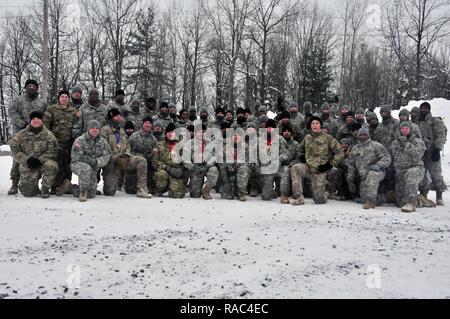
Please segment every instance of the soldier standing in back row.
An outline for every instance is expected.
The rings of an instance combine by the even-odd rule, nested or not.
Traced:
[[[36,111],[42,112],[42,114],[46,111],[47,105],[43,100],[39,98],[38,90],[39,86],[35,80],[30,79],[25,82],[25,93],[21,96],[15,99],[9,107],[8,109],[8,113],[13,129],[13,135],[16,134],[25,128],[30,122],[29,117],[31,112]],[[12,182],[12,185],[7,195],[16,195],[18,192],[18,186],[20,178],[19,163],[13,161],[13,165],[10,174]]]

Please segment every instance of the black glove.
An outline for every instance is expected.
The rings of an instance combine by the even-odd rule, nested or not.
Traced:
[[[86,155],[82,155],[80,158],[80,161],[86,163],[92,167],[93,168],[97,167],[98,164],[97,159],[91,157]]]
[[[306,159],[305,155],[302,155],[300,158],[301,163],[306,164]]]
[[[170,176],[174,178],[179,179],[183,178],[184,174],[184,172],[183,167],[179,166],[178,167],[170,166],[169,166],[166,171]]]
[[[126,118],[129,116],[129,111],[128,110],[124,110],[122,113],[123,117]]]
[[[41,168],[43,164],[39,159],[34,157],[30,157],[27,161],[28,168],[31,169],[37,169]]]
[[[333,168],[333,166],[329,163],[327,163],[323,165],[320,165],[318,169],[319,171],[319,173],[323,173],[327,172]]]
[[[441,158],[441,153],[440,155],[441,150],[437,148],[434,148],[433,152],[431,156],[432,161],[434,162],[438,162]]]

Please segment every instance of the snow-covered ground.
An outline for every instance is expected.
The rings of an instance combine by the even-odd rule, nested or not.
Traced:
[[[0,156],[0,298],[317,298],[450,298],[450,196],[445,196],[448,206],[434,209],[421,209],[415,214],[402,214],[396,207],[387,206],[368,212],[357,203],[330,201],[327,205],[317,206],[308,198],[304,207],[282,206],[276,201],[267,203],[257,199],[251,199],[246,203],[219,200],[217,193],[213,201],[159,198],[145,200],[121,193],[112,198],[100,197],[83,204],[71,197],[40,199],[27,199],[20,196],[8,197],[10,158]],[[450,181],[450,164],[447,156],[443,164],[446,181]]]

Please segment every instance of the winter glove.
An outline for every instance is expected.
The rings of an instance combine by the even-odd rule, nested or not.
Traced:
[[[327,163],[323,165],[320,165],[318,169],[319,173],[323,173],[327,172],[333,168],[333,166],[329,163]]]
[[[434,148],[433,152],[431,156],[432,161],[434,162],[438,162],[441,158],[441,153],[440,155],[441,150],[437,148]]]
[[[401,146],[404,146],[406,144],[407,140],[408,140],[406,136],[401,136],[397,138],[398,141]]]
[[[300,158],[301,163],[306,164],[306,159],[305,155],[302,155]]]
[[[379,165],[375,164],[373,165],[371,165],[370,168],[371,171],[375,171],[376,172],[381,171],[381,169]]]
[[[129,116],[129,111],[128,110],[124,110],[122,113],[123,117],[126,118]]]
[[[34,157],[30,157],[27,161],[28,168],[31,169],[37,169],[41,168],[43,164],[39,159]]]
[[[178,167],[170,166],[166,169],[166,170],[168,174],[172,177],[176,179],[180,179],[183,178],[184,174],[184,172],[183,167],[179,166]]]
[[[80,161],[86,163],[92,167],[92,168],[96,168],[98,164],[97,159],[91,157],[86,155],[82,155],[80,158]]]

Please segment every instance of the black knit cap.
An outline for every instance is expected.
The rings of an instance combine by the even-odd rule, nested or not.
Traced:
[[[245,115],[245,109],[243,108],[238,108],[236,112],[236,115],[240,115],[239,114]]]
[[[126,131],[130,129],[135,130],[135,127],[133,123],[134,122],[128,121],[125,123],[124,130]]]
[[[115,116],[120,115],[122,115],[120,111],[116,108],[113,108],[109,110],[107,114],[107,118],[108,120],[112,120]]]
[[[176,130],[176,128],[175,124],[171,123],[170,122],[166,128],[165,132],[166,134],[170,132],[172,132]]]
[[[277,126],[275,120],[271,119],[269,119],[266,124],[266,128],[277,128]]]
[[[159,109],[165,108],[169,108],[169,106],[168,102],[161,102],[160,105]]]
[[[293,130],[291,126],[289,125],[285,125],[287,126],[283,126],[281,130],[282,135],[285,131],[289,131],[292,135],[293,131]]]
[[[312,116],[310,121],[309,124],[309,129],[311,129],[311,125],[313,121],[317,121],[320,122],[322,128],[323,124],[323,122],[321,118],[317,116]]]
[[[429,102],[425,102],[421,104],[420,107],[421,108],[425,107],[426,108],[430,111],[431,111],[431,106]]]
[[[146,117],[144,117],[142,121],[142,124],[146,123],[144,122],[149,122],[153,124],[153,122],[154,122],[152,117],[148,116]]]
[[[115,96],[115,97],[120,96],[120,95],[125,96],[125,93],[123,89],[118,89],[117,91],[116,89]]]
[[[25,88],[26,87],[30,84],[34,84],[35,86],[39,88],[39,85],[36,80],[32,79],[28,79],[25,84]]]
[[[38,118],[42,120],[43,118],[43,113],[39,111],[35,111],[31,112],[29,117],[30,119],[30,121],[34,119],[34,118]]]
[[[58,95],[58,99],[63,95],[68,95],[66,96],[70,97],[70,95],[69,91],[65,90],[63,90],[59,92]]]
[[[218,107],[217,109],[216,107],[215,113],[216,115],[220,113],[226,114],[225,113],[225,109],[220,107]]]

